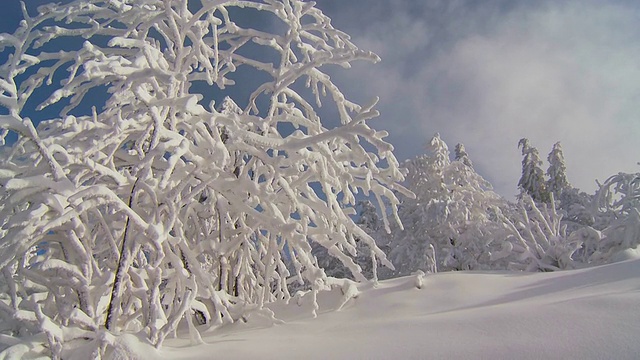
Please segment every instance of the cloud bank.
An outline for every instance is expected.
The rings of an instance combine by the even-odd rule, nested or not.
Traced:
[[[562,1],[422,1],[396,0],[381,2],[320,0],[317,5],[332,18],[335,26],[346,31],[360,47],[376,52],[383,60],[378,65],[360,64],[349,71],[336,71],[332,77],[349,95],[362,102],[379,95],[381,116],[374,127],[389,129],[398,158],[408,158],[422,152],[426,141],[438,131],[451,148],[458,142],[464,143],[478,171],[492,182],[498,192],[507,197],[516,195],[521,157],[516,143],[526,136],[545,158],[555,141],[562,141],[567,163],[569,180],[577,187],[590,192],[596,188],[595,179],[602,181],[619,171],[636,172],[640,170],[640,122],[635,104],[640,97],[640,68],[637,63],[640,53],[640,7],[634,2]]]

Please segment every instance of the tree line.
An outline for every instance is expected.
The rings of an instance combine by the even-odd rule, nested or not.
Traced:
[[[407,176],[406,185],[415,194],[415,198],[401,198],[398,213],[404,227],[395,226],[388,232],[383,228],[373,205],[365,200],[360,203],[359,223],[387,251],[395,269],[381,269],[375,273],[367,259],[360,259],[360,263],[367,276],[385,278],[407,275],[417,271],[432,272],[466,270],[499,270],[554,271],[603,264],[623,257],[626,250],[636,247],[640,242],[640,219],[639,214],[640,174],[619,173],[610,177],[591,195],[572,186],[567,177],[563,151],[560,143],[555,143],[547,158],[549,167],[544,171],[538,150],[525,138],[517,142],[522,154],[522,173],[517,185],[519,192],[516,201],[510,201],[494,192],[490,183],[476,172],[463,144],[457,144],[452,157],[446,144],[437,133],[427,144],[426,153],[406,161]],[[323,260],[331,274],[345,276],[339,264],[329,260]],[[324,259],[324,251],[318,250],[318,256]]]

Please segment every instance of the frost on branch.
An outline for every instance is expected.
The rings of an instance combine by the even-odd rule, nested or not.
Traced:
[[[295,0],[235,1],[137,0],[84,0],[39,8],[39,14],[31,17],[25,8],[25,19],[15,33],[0,36],[0,46],[10,53],[8,61],[0,67],[0,105],[7,110],[0,117],[3,138],[10,132],[19,134],[16,144],[3,150],[0,171],[2,189],[0,263],[8,294],[0,299],[3,347],[14,345],[20,337],[44,333],[51,357],[61,357],[64,343],[77,339],[95,339],[98,357],[104,350],[103,328],[112,333],[139,332],[158,348],[185,318],[192,333],[197,331],[190,317],[209,324],[227,323],[249,314],[242,309],[261,308],[264,303],[290,297],[287,280],[307,282],[315,292],[331,286],[311,252],[312,244],[323,246],[359,279],[363,278],[355,261],[357,245],[365,244],[377,263],[392,266],[372,238],[350,219],[358,192],[375,197],[397,219],[395,191],[409,193],[397,183],[404,180],[384,131],[372,130],[367,122],[378,114],[373,103],[364,107],[347,100],[322,68],[331,64],[346,66],[353,60],[378,61],[374,54],[357,49],[313,4]],[[215,105],[235,85],[234,73],[250,68],[264,79],[238,108],[229,98],[219,109]],[[233,15],[248,11],[264,16],[286,30],[253,29],[234,22]],[[317,112],[326,97],[337,106],[340,126],[330,129]],[[37,125],[26,116],[36,98],[42,98],[37,115],[45,118]],[[101,90],[106,98],[104,107],[91,103]],[[50,50],[64,43],[64,50]],[[383,211],[385,228],[390,225]],[[284,264],[292,262],[292,273]],[[48,116],[54,108],[58,115]]]
[[[588,257],[588,262],[596,264],[606,263],[614,259],[617,254],[627,249],[636,248],[640,243],[640,173],[619,173],[608,178],[603,184],[599,184],[599,188],[594,197],[594,206],[596,214],[596,225],[608,224],[601,232],[590,229],[591,236],[586,237],[583,247],[583,255]]]
[[[508,268],[513,270],[536,271],[554,271],[575,268],[574,255],[581,245],[579,240],[566,234],[566,226],[561,223],[562,216],[557,213],[552,192],[550,198],[550,205],[536,203],[531,196],[524,194],[519,201],[512,214],[506,216],[501,213],[497,214],[506,231],[506,237],[501,250],[492,254],[492,260],[502,259],[508,261]]]
[[[640,196],[640,175],[620,173],[609,178],[602,184],[593,197],[592,209],[595,226],[583,225],[569,234],[562,215],[557,212],[553,195],[550,192],[550,205],[535,203],[530,196],[523,196],[513,213],[500,216],[508,233],[501,252],[494,253],[491,257],[509,260],[509,268],[530,271],[553,271],[608,263],[615,260],[623,251],[637,247],[640,242],[640,217],[638,200]],[[573,196],[565,190],[562,194]]]

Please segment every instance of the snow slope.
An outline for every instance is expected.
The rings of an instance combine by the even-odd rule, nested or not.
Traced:
[[[376,286],[369,284],[361,285],[359,297],[351,300],[339,311],[330,311],[340,306],[342,292],[338,289],[319,297],[320,309],[318,318],[312,319],[310,299],[302,298],[299,305],[293,301],[288,304],[273,304],[272,308],[283,324],[268,326],[266,320],[251,318],[248,323],[235,324],[202,336],[206,344],[190,347],[187,339],[168,340],[160,355],[168,359],[195,359],[214,358],[239,359],[528,359],[640,359],[640,260],[636,259],[599,267],[552,273],[485,273],[471,272],[443,273],[425,276],[422,289],[415,288],[416,275],[382,282]]]

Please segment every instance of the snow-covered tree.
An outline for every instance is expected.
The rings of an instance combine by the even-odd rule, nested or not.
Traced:
[[[429,143],[426,154],[406,162],[408,170],[407,185],[416,195],[416,199],[405,199],[402,203],[399,214],[406,229],[394,231],[390,256],[397,269],[395,275],[405,275],[418,270],[427,271],[436,268],[442,271],[491,268],[490,255],[492,249],[500,244],[493,244],[494,230],[503,231],[492,215],[494,208],[503,206],[506,202],[491,190],[491,185],[462,160],[450,161],[446,143],[436,134]]]
[[[377,245],[387,254],[390,250],[388,235],[385,230],[379,215],[377,207],[370,201],[358,201],[357,206],[359,217],[356,222],[364,231],[375,239]],[[357,238],[358,250],[358,255],[356,259],[357,263],[361,266],[363,275],[366,277],[375,281],[378,279],[378,268],[379,264],[375,257],[368,254],[371,250],[364,242]]]
[[[436,260],[431,254],[430,245],[436,241],[432,239],[442,237],[441,234],[436,234],[438,222],[446,214],[440,214],[447,209],[441,206],[440,199],[444,197],[445,190],[443,168],[450,163],[448,147],[436,133],[426,146],[427,153],[406,161],[404,165],[407,169],[407,187],[413,191],[416,195],[415,199],[403,199],[399,212],[405,229],[395,229],[392,238],[390,257],[396,268],[396,273],[386,274],[382,277],[405,275],[417,270],[426,271],[434,265]]]
[[[620,252],[639,246],[640,240],[640,174],[630,174],[620,173],[607,179],[593,197],[571,188],[565,189],[562,193],[564,200],[556,202],[552,192],[549,204],[536,203],[526,194],[517,204],[516,210],[499,216],[508,232],[502,250],[493,254],[492,258],[506,260],[509,268],[530,271],[553,271],[607,263],[614,260]],[[569,206],[564,211],[571,217],[571,221],[565,221],[562,214],[555,208],[558,203]]]
[[[386,233],[376,207],[369,200],[361,200],[356,203],[357,217],[356,224],[376,241],[377,246],[387,253],[389,250]],[[313,250],[313,254],[316,256],[319,265],[325,272],[329,276],[337,278],[344,278],[355,279],[351,272],[335,257],[331,256],[326,248],[316,245]],[[361,269],[362,275],[367,279],[377,280],[377,274],[378,260],[370,255],[371,248],[365,242],[356,237],[356,251],[354,260]]]
[[[571,193],[573,197],[573,217],[577,214],[583,216],[568,223],[568,228],[574,228],[569,237],[569,242],[576,243],[579,247],[574,255],[574,260],[584,265],[598,265],[614,261],[620,253],[632,248],[636,248],[640,243],[640,190],[640,174],[620,173],[610,177],[602,184],[598,183],[599,187],[595,194],[591,196],[583,193],[576,195],[574,189],[565,192],[563,196]]]
[[[1,342],[13,355],[38,348],[52,358],[60,358],[68,341],[88,339],[94,347],[93,358],[102,357],[120,332],[137,331],[158,347],[184,320],[195,343],[200,341],[191,313],[207,324],[231,322],[275,299],[289,299],[288,281],[308,282],[314,294],[332,284],[311,254],[312,244],[323,246],[358,279],[364,279],[355,260],[360,242],[377,263],[392,266],[371,236],[352,221],[356,193],[373,194],[383,209],[383,224],[388,230],[387,212],[397,219],[395,190],[411,195],[398,184],[403,178],[390,144],[382,140],[388,133],[370,128],[366,122],[377,115],[373,103],[363,107],[348,100],[323,70],[324,65],[348,66],[354,60],[378,61],[374,54],[357,49],[347,35],[331,27],[330,20],[310,2],[293,0],[231,1],[147,0],[79,0],[39,7],[35,16],[24,7],[24,20],[13,34],[0,34],[0,44],[9,58],[0,68],[1,139],[14,132],[19,138],[0,160],[0,181],[4,191],[0,214],[0,267],[9,292],[0,298]],[[215,102],[236,85],[235,72],[249,68],[262,78],[241,109],[228,102],[217,110]],[[233,19],[249,10],[279,23],[275,30],[249,28]],[[338,126],[327,127],[317,112],[325,96],[338,108]],[[22,338],[44,335],[46,347],[18,346]],[[35,104],[43,119],[37,124],[26,115]]]
[[[512,270],[537,271],[552,271],[568,269],[575,267],[574,254],[581,246],[581,242],[577,239],[566,235],[566,227],[561,223],[562,215],[558,214],[551,194],[550,204],[536,203],[529,194],[524,194],[518,202],[514,210],[506,214],[499,213],[498,217],[506,231],[501,250],[493,253],[491,256],[494,261],[500,260],[506,264],[506,268]]]
[[[498,214],[507,232],[502,250],[492,254],[492,258],[506,261],[508,268],[530,271],[543,271],[558,270],[610,262],[621,252],[637,246],[640,242],[640,179],[640,175],[621,173],[610,177],[602,184],[598,183],[599,187],[595,195],[589,195],[571,186],[566,177],[566,169],[560,144],[556,143],[548,158],[550,164],[547,185],[549,203],[540,202],[527,193],[523,194],[513,210]],[[523,168],[534,169],[533,165],[529,166],[525,164],[536,158],[535,154],[528,159],[526,153],[530,154],[535,153],[525,138],[520,141],[525,157]],[[539,170],[529,171],[530,175],[526,179],[540,179]],[[540,189],[538,181],[529,181],[530,189]]]
[[[383,227],[379,216],[377,207],[369,200],[364,200],[357,203],[359,211],[358,212],[359,217],[356,223],[360,225],[366,231],[370,233],[375,233]]]
[[[640,209],[640,173],[622,173],[622,172],[608,178],[604,183],[600,184],[595,196],[595,205],[600,213],[611,213],[613,218],[618,218],[631,214],[635,210]]]
[[[637,247],[640,243],[640,173],[619,173],[608,178],[604,183],[600,184],[594,198],[595,222],[594,227],[585,238],[583,254],[588,261],[595,264],[609,262],[618,252]]]
[[[538,150],[530,144],[529,139],[523,138],[518,141],[518,147],[521,148],[523,157],[522,164],[522,174],[518,184],[521,194],[528,194],[537,202],[549,202],[549,195],[546,187],[546,183],[544,177],[544,173],[541,167],[542,163],[540,159]]]
[[[553,194],[558,212],[562,214],[563,219],[562,221],[567,227],[567,234],[586,226],[594,226],[594,214],[591,208],[593,197],[573,187],[569,182],[567,178],[565,161],[561,144],[558,141],[553,147],[547,158],[549,165],[547,172],[546,188],[549,193]]]
[[[583,192],[576,188],[570,187],[565,189],[559,194],[557,198],[554,196],[558,210],[563,216],[563,222],[567,227],[567,232],[570,233],[585,226],[596,226],[596,218],[598,218],[597,212],[594,208],[593,203],[594,199],[594,195]]]
[[[553,146],[552,150],[549,154],[547,159],[548,159],[549,166],[547,170],[548,179],[546,183],[546,188],[548,192],[553,193],[553,194],[557,200],[563,192],[571,187],[566,174],[566,168],[563,151],[560,142],[556,142]]]
[[[455,148],[455,160],[461,162],[466,165],[473,168],[473,164],[469,157],[463,144],[462,143],[458,143]]]

